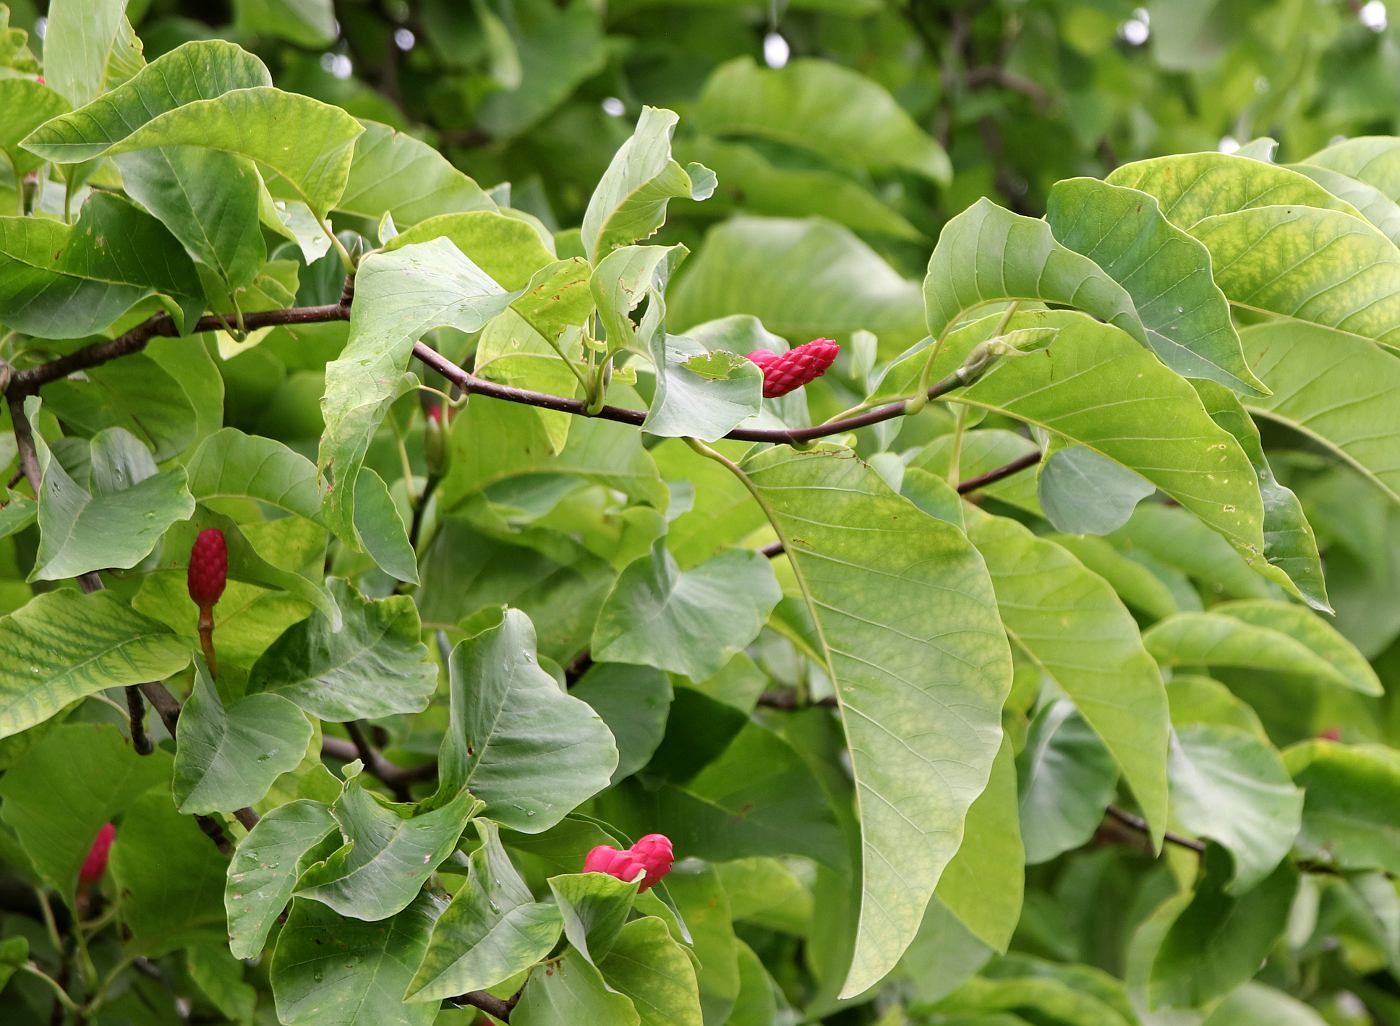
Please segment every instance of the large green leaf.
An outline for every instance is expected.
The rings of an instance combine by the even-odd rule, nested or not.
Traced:
[[[592,706],[612,732],[619,751],[619,763],[612,777],[614,783],[636,772],[645,766],[663,738],[673,697],[673,689],[668,675],[652,667],[611,663],[595,663],[570,690],[571,694]]]
[[[307,855],[337,828],[328,808],[319,802],[302,799],[278,806],[263,816],[239,845],[229,864],[224,898],[227,917],[230,949],[236,958],[253,958],[261,954],[269,932],[291,898],[298,876],[307,866]]]
[[[554,875],[547,881],[562,918],[563,930],[570,944],[591,963],[595,964],[607,955],[629,917],[637,897],[639,884],[635,881],[625,881],[603,873],[592,872]]]
[[[594,659],[649,665],[700,680],[716,674],[729,659],[755,639],[781,595],[767,558],[752,550],[732,549],[689,570],[681,571],[663,541],[657,541],[650,554],[626,567],[601,609],[594,631],[592,645]]]
[[[147,793],[133,803],[122,817],[118,840],[112,845],[110,869],[121,897],[120,914],[124,930],[124,951],[153,957],[180,948],[196,940],[223,940],[226,926],[222,902],[225,868],[221,858],[211,857],[213,846],[192,817],[179,815],[164,789]]]
[[[581,1023],[606,1023],[610,1026],[639,1026],[641,1020],[632,1002],[628,997],[609,988],[598,971],[577,951],[567,950],[560,958],[552,963],[551,972],[532,972],[511,1015],[512,1026],[574,1026]]]
[[[363,133],[357,138],[345,188],[335,205],[336,209],[378,221],[386,213],[391,215],[395,224],[402,229],[436,216],[472,211],[496,211],[496,205],[475,181],[455,167],[435,149],[418,139],[378,122],[362,120]]]
[[[952,174],[948,157],[938,143],[926,134],[882,86],[856,72],[829,61],[798,58],[780,70],[763,69],[749,56],[724,63],[713,72],[702,93],[694,116],[697,125],[712,135],[738,135],[766,139],[811,151],[828,161],[861,170],[906,169],[938,183],[946,183]]]
[[[5,120],[0,125],[0,154],[5,157],[11,170],[21,176],[35,169],[44,162],[40,158],[17,145],[34,129],[46,121],[69,110],[69,105],[55,89],[43,83],[23,78],[7,78],[0,81],[0,109],[6,112]]]
[[[1224,889],[1231,894],[1243,894],[1262,882],[1288,854],[1299,828],[1304,794],[1294,787],[1281,758],[1271,745],[1247,732],[1227,726],[1197,724],[1178,729],[1172,749],[1170,766],[1173,814],[1186,829],[1221,843],[1233,856],[1234,872]]]
[[[125,429],[116,427],[99,432],[90,442],[90,470],[87,488],[73,479],[53,453],[39,432],[34,435],[42,477],[38,505],[38,519],[41,537],[31,580],[62,580],[104,568],[131,568],[147,556],[172,524],[187,519],[195,511],[183,467],[159,472],[149,450]],[[37,419],[38,399],[25,402],[32,421]]]
[[[260,801],[278,776],[298,766],[312,736],[311,724],[296,706],[276,694],[253,694],[224,706],[202,659],[196,659],[195,688],[184,704],[178,724],[173,789],[177,806],[182,813],[207,813],[234,810]]]
[[[190,493],[201,503],[251,498],[284,513],[315,520],[320,514],[320,496],[317,487],[315,466],[303,456],[274,439],[244,433],[229,426],[207,437],[187,464]]]
[[[489,208],[442,214],[419,221],[387,242],[384,249],[391,250],[445,236],[493,279],[510,291],[524,288],[536,272],[555,260],[554,250],[529,223]]]
[[[929,261],[923,287],[928,333],[937,341],[968,314],[988,304],[1014,300],[1034,300],[1076,307],[1117,326],[1143,344],[1149,340],[1128,291],[1092,260],[1058,242],[1047,222],[1015,214],[983,197],[945,225]]]
[[[643,1026],[702,1026],[701,1006],[694,967],[686,951],[671,936],[664,921],[656,916],[645,916],[624,926],[606,957],[598,964],[604,979],[614,988],[631,999]]]
[[[679,116],[668,110],[644,106],[633,135],[618,149],[591,198],[582,220],[582,238],[586,254],[595,263],[614,249],[651,237],[663,224],[670,198],[687,198],[698,201],[707,199],[715,188],[715,174],[699,163],[683,167],[671,158],[671,137]]]
[[[138,756],[119,730],[109,724],[67,723],[55,727],[6,770],[0,781],[0,813],[40,877],[67,899],[71,899],[81,866],[99,830],[127,808],[136,797],[169,781],[170,758],[160,750],[146,757]]]
[[[425,893],[391,919],[369,923],[343,919],[318,902],[295,899],[271,961],[270,976],[279,1021],[290,1026],[431,1026],[439,1011],[433,1004],[406,1004],[401,996],[426,948],[431,928],[440,908],[438,900]]]
[[[1154,1006],[1196,1007],[1222,996],[1251,979],[1283,933],[1298,884],[1298,872],[1288,863],[1279,866],[1270,876],[1249,892],[1234,897],[1225,890],[1231,874],[1230,861],[1221,849],[1207,849],[1203,876],[1190,900],[1171,923],[1153,961],[1148,986],[1149,1003]]]
[[[413,806],[387,804],[352,777],[331,809],[345,845],[305,871],[297,882],[296,895],[313,899],[347,917],[372,922],[392,917],[411,904],[426,881],[455,848],[460,835],[479,805],[470,794],[463,792],[441,807],[415,815]]]
[[[107,591],[87,595],[67,588],[39,595],[0,620],[0,737],[7,737],[47,720],[71,702],[106,689],[163,679],[181,669],[190,661],[190,642],[171,633],[166,626],[139,614]]]
[[[1211,421],[1192,387],[1118,329],[1071,311],[1017,313],[1009,327],[1055,327],[1059,332],[1046,351],[1000,359],[975,383],[949,394],[949,400],[1005,414],[1094,450],[1142,475],[1251,558],[1262,558],[1262,504],[1253,468],[1234,437]],[[970,351],[993,329],[991,316],[949,337],[934,362],[935,380],[956,370]],[[908,389],[926,357],[921,350],[892,369],[880,391]]]
[[[968,535],[986,561],[995,588],[1000,616],[1012,641],[1050,678],[1060,686],[1110,750],[1151,826],[1154,843],[1159,845],[1167,822],[1167,752],[1170,729],[1167,698],[1157,666],[1144,647],[1135,621],[1110,586],[1054,542],[1038,537],[1011,519],[975,514],[968,521]]]
[[[1084,446],[1054,449],[1041,463],[1037,483],[1037,499],[1046,519],[1061,533],[1080,535],[1105,535],[1123,526],[1131,516],[1138,503],[1155,492],[1155,486],[1133,471]]]
[[[651,352],[656,373],[656,388],[643,429],[651,434],[670,437],[695,437],[705,441],[716,441],[750,417],[759,413],[762,402],[762,370],[743,355],[723,350],[711,350],[693,338],[657,330],[651,333]]]
[[[1090,840],[1103,819],[1104,810],[1114,797],[1116,776],[1111,754],[1069,701],[1058,700],[1043,707],[1032,721],[1024,749],[1017,758],[1020,832],[1023,840],[1027,865],[1043,863]]]
[[[771,331],[785,338],[803,341],[816,337],[833,337],[841,341],[860,328],[879,335],[884,353],[892,356],[924,335],[923,305],[918,284],[905,278],[847,229],[820,219],[798,220],[739,216],[709,231],[699,252],[668,297],[672,325],[680,329],[733,314],[753,314]]]
[[[1250,308],[1400,346],[1400,249],[1368,222],[1342,211],[1276,206],[1251,209],[1207,218],[1193,227],[1191,232],[1210,250],[1216,283],[1233,304]]]
[[[359,265],[349,339],[342,354],[326,367],[326,388],[321,404],[325,425],[318,459],[320,471],[333,482],[325,500],[327,522],[342,539],[353,541],[353,488],[370,443],[391,403],[412,382],[406,373],[414,343],[429,329],[446,325],[464,331],[476,331],[508,305],[511,296],[446,239],[437,239],[391,252],[371,255]]]
[[[1291,427],[1336,453],[1378,486],[1393,500],[1400,504],[1400,358],[1361,339],[1305,324],[1260,324],[1241,332],[1247,357],[1274,394],[1247,402],[1251,411]]]
[[[501,623],[456,646],[449,661],[451,717],[439,754],[440,799],[464,788],[486,802],[486,814],[503,826],[533,834],[548,829],[588,798],[607,787],[618,760],[617,748],[606,726],[587,704],[567,695],[538,664],[534,628],[526,614],[508,608]]]
[[[1381,870],[1392,875],[1400,872],[1400,759],[1394,750],[1378,744],[1342,745],[1324,741],[1309,741],[1289,749],[1285,756],[1286,765],[1305,795],[1302,828],[1295,844],[1302,855],[1345,870]]]
[[[1306,163],[1339,172],[1373,186],[1392,200],[1400,201],[1400,149],[1395,138],[1383,136],[1361,136],[1336,143],[1306,158]]]
[[[468,991],[489,989],[532,967],[551,952],[563,926],[559,907],[551,903],[534,901],[529,889],[501,845],[496,825],[488,820],[476,820],[482,844],[471,856],[467,878],[436,922],[426,952],[403,997],[410,1002],[439,1001]]]
[[[1241,156],[1207,152],[1150,159],[1122,165],[1106,177],[1108,183],[1152,194],[1160,203],[1162,213],[1175,225],[1189,231],[1206,217],[1266,206],[1308,206],[1354,213],[1355,209],[1303,175],[1281,166]]]
[[[436,686],[438,671],[421,639],[419,616],[413,601],[405,596],[391,596],[381,599],[366,599],[346,581],[333,577],[326,582],[343,619],[339,628],[321,611],[288,629],[262,656],[250,671],[248,693],[270,692],[291,700],[320,719],[340,721],[422,711],[427,705]]]
[[[112,67],[114,46],[122,36],[125,0],[56,0],[49,6],[44,35],[44,72],[56,90],[74,104],[84,104],[102,92],[116,69]]]
[[[987,569],[962,532],[892,493],[876,474],[848,452],[828,449],[800,453],[775,448],[748,461],[745,468],[780,532],[818,634],[821,654],[841,705],[860,813],[862,893],[854,958],[842,992],[858,994],[889,972],[916,932],[922,910],[959,843],[967,810],[985,786],[1000,740],[999,711],[1010,684],[1010,658]],[[908,781],[938,779],[937,787],[910,791]]]
[[[1261,395],[1264,389],[1246,366],[1227,301],[1212,277],[1210,254],[1202,244],[1166,220],[1152,195],[1086,178],[1078,178],[1058,183],[1051,191],[1046,218],[1059,242],[1094,261],[1129,293],[1146,332],[1148,344],[1167,365],[1184,376],[1210,379],[1237,391]]]
[[[1375,670],[1354,645],[1324,618],[1296,604],[1279,601],[1259,600],[1237,600],[1212,606],[1211,612],[1228,616],[1243,622],[1283,633],[1303,644],[1331,665],[1352,690],[1374,697],[1382,695],[1384,690]]]
[[[1400,244],[1400,205],[1375,186],[1329,168],[1304,163],[1290,165],[1291,169],[1303,174],[1326,189],[1339,199],[1351,204],[1369,221],[1393,242]]]

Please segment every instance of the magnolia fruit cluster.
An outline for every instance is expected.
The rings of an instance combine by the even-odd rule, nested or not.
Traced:
[[[603,873],[628,882],[636,881],[641,875],[641,884],[637,892],[645,892],[669,873],[674,860],[672,843],[664,834],[650,834],[641,838],[629,848],[620,850],[608,845],[595,846],[586,857],[583,872],[588,873]]]
[[[228,557],[226,544],[223,532],[215,527],[200,532],[192,548],[187,573],[188,590],[191,600],[203,611],[211,610],[219,600],[226,586],[228,566]]]
[[[79,871],[79,879],[80,887],[89,887],[98,881],[103,875],[107,865],[110,849],[116,835],[116,829],[109,821],[100,828]]]
[[[818,338],[779,355],[765,348],[748,353],[748,359],[760,367],[764,375],[762,395],[766,398],[775,398],[785,395],[823,375],[836,359],[840,347],[832,339]]]

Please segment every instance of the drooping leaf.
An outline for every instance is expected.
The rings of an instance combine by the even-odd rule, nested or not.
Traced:
[[[425,950],[440,903],[426,892],[392,918],[372,923],[344,919],[321,903],[295,898],[271,962],[270,976],[279,1020],[288,1026],[423,1026],[430,1026],[439,1012],[435,1005],[404,1003],[402,994]]]
[[[533,625],[525,614],[509,608],[500,624],[456,646],[449,661],[451,718],[439,755],[440,797],[450,796],[465,788],[486,803],[486,815],[502,825],[527,833],[537,833],[554,825],[586,799],[607,787],[618,760],[617,748],[608,729],[588,705],[562,692],[554,679],[538,666]]]
[[[426,881],[455,848],[461,833],[480,804],[465,790],[440,807],[414,816],[412,806],[391,805],[380,800],[355,779],[351,779],[331,809],[345,845],[305,871],[297,882],[296,895],[318,901],[346,917],[371,922],[387,919],[411,905]]]
[[[550,972],[532,972],[510,1017],[514,1026],[567,1026],[587,1022],[606,1023],[617,1026],[639,1026],[641,1020],[631,1000],[623,994],[609,989],[599,971],[586,961],[578,951],[566,950],[563,956],[551,963]]]
[[[229,811],[261,801],[277,776],[298,766],[313,732],[304,714],[290,702],[276,694],[252,694],[225,707],[202,659],[196,658],[195,689],[183,705],[178,725],[173,787],[178,811],[189,814]]]
[[[929,516],[893,493],[851,453],[826,449],[797,453],[774,449],[748,460],[745,470],[769,506],[801,585],[842,710],[861,819],[862,895],[854,958],[842,992],[860,993],[891,969],[916,932],[921,911],[958,844],[967,810],[984,787],[1000,741],[999,711],[1010,683],[1010,656],[985,565],[958,528]],[[910,793],[907,780],[937,777],[939,787]],[[945,715],[954,704],[960,716]]]
[[[230,947],[235,958],[254,958],[262,951],[269,932],[291,898],[299,875],[306,867],[307,855],[337,828],[328,808],[319,802],[302,799],[278,806],[263,816],[239,845],[229,864],[224,899],[227,917]]]
[[[455,167],[431,146],[412,136],[378,122],[362,120],[363,132],[356,140],[345,188],[335,204],[336,209],[375,220],[388,213],[402,230],[433,217],[471,211],[496,211],[496,206],[475,181]]]
[[[146,757],[138,756],[120,732],[109,724],[67,723],[56,726],[8,769],[0,782],[0,812],[32,865],[46,884],[70,900],[78,880],[79,870],[100,829],[119,815],[140,795],[169,781],[170,756],[159,750]]]
[[[1263,600],[1238,600],[1214,605],[1210,612],[1224,615],[1243,622],[1283,633],[1303,644],[1330,664],[1346,681],[1346,686],[1365,695],[1380,696],[1384,689],[1374,669],[1357,649],[1324,618],[1296,604]]]
[[[591,873],[563,874],[550,877],[548,883],[562,917],[563,929],[570,944],[588,961],[596,966],[609,952],[628,919],[636,900],[638,886],[637,882],[620,880],[605,873]]]
[[[671,936],[664,921],[654,916],[645,916],[626,925],[620,931],[607,956],[598,964],[604,979],[614,988],[631,999],[639,1015],[642,1026],[702,1026],[702,1017],[694,966],[686,952]]]
[[[342,722],[355,719],[421,711],[426,706],[436,686],[438,671],[420,637],[419,614],[412,600],[404,595],[367,600],[347,582],[333,577],[327,583],[344,620],[338,629],[321,611],[288,629],[259,659],[250,672],[248,693],[269,692],[291,700],[320,719]]]
[[[715,441],[761,410],[763,374],[759,367],[743,355],[723,350],[712,351],[689,336],[667,334],[660,329],[651,334],[651,352],[656,372],[656,390],[643,429],[651,434],[672,437],[695,437],[705,441]]]
[[[582,236],[586,255],[595,264],[614,249],[651,237],[664,223],[668,203],[671,198],[707,199],[715,187],[715,174],[699,163],[683,167],[671,158],[671,137],[679,116],[668,110],[644,106],[633,135],[619,148],[597,186],[582,218]]]
[[[8,737],[50,718],[71,702],[109,688],[163,679],[183,668],[190,660],[189,642],[171,633],[167,627],[138,613],[110,593],[83,594],[70,588],[37,595],[20,608],[0,619],[0,737]]]
[[[1015,300],[1035,300],[1074,306],[1116,326],[1143,344],[1148,339],[1130,294],[1092,260],[1058,242],[1047,222],[1015,214],[983,198],[945,224],[930,259],[923,287],[928,333],[938,341],[964,317],[987,304]]]
[[[1094,261],[1129,293],[1146,331],[1148,344],[1165,364],[1184,376],[1209,379],[1241,393],[1260,394],[1265,390],[1246,366],[1226,299],[1213,279],[1210,254],[1201,243],[1170,223],[1163,215],[1154,196],[1087,178],[1059,182],[1050,192],[1046,218],[1059,242]]]
[[[1298,832],[1304,794],[1294,787],[1281,758],[1268,742],[1234,728],[1211,725],[1194,725],[1177,730],[1172,748],[1170,767],[1173,813],[1187,830],[1215,840],[1231,853],[1235,869],[1224,890],[1231,894],[1244,894],[1263,881],[1287,855]]]
[[[593,632],[592,652],[597,660],[649,665],[700,680],[710,677],[757,636],[781,595],[767,558],[752,550],[732,549],[688,571],[681,571],[663,542],[658,541],[650,554],[626,567],[604,604]]]
[[[354,542],[353,497],[355,481],[369,445],[391,402],[408,387],[407,369],[413,345],[430,327],[451,326],[463,331],[476,331],[507,305],[511,297],[446,239],[438,239],[390,252],[371,255],[359,265],[349,339],[341,356],[326,367],[326,388],[321,404],[325,425],[318,462],[321,473],[333,481],[324,502],[327,524],[342,538]]]
[[[374,469],[362,467],[355,480],[355,533],[364,550],[382,571],[400,581],[417,585],[419,581],[416,555],[408,536],[409,524],[382,477]]]
[[[561,909],[553,904],[534,901],[527,886],[501,845],[497,827],[487,819],[475,822],[483,844],[471,855],[467,878],[435,923],[426,952],[404,995],[407,1002],[436,1002],[468,991],[491,989],[527,969],[550,953],[562,929]]]
[[[695,113],[696,123],[709,134],[746,136],[767,139],[808,150],[833,163],[861,170],[905,169],[942,184],[952,176],[947,154],[878,83],[834,62],[814,59],[796,59],[780,70],[763,69],[750,57],[731,60],[715,70],[706,84]]]
[[[524,288],[535,273],[555,261],[554,251],[530,224],[515,217],[489,209],[469,209],[464,212],[438,214],[416,222],[389,241],[384,248],[390,251],[444,236],[492,278],[509,291]],[[354,168],[350,188],[354,187]]]
[[[1169,710],[1160,675],[1130,614],[1109,586],[1053,542],[1042,539],[1008,518],[977,516],[970,519],[968,535],[986,561],[996,592],[1001,618],[1012,641],[1063,690],[1113,754],[1152,828],[1154,843],[1159,844],[1166,828]]]
[[[1043,707],[1033,719],[1025,747],[1017,759],[1020,828],[1027,865],[1037,865],[1078,847],[1092,837],[1115,793],[1116,774],[1111,753],[1069,701],[1059,700]]]
[[[1400,809],[1400,761],[1393,750],[1377,744],[1341,745],[1324,741],[1307,741],[1285,752],[1286,765],[1305,795],[1302,826],[1295,846],[1302,855],[1348,870],[1378,869],[1393,874],[1400,872],[1400,845],[1397,841],[1397,813]]]

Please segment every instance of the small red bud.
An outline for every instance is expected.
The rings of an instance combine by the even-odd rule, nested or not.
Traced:
[[[1340,741],[1340,727],[1332,726],[1320,732],[1317,736],[1321,739],[1335,742]]]
[[[37,75],[35,81],[40,84],[45,84],[46,82],[45,77],[41,75]]]
[[[783,354],[776,354],[769,350],[757,350],[748,354],[748,359],[760,367],[764,372],[763,395],[766,399],[779,397],[807,384],[824,374],[834,361],[840,348],[832,339],[819,338],[794,348]]]
[[[80,869],[79,878],[80,885],[89,886],[98,881],[105,872],[110,849],[116,834],[114,825],[110,821],[100,828]]]
[[[201,531],[192,548],[188,568],[187,582],[190,597],[201,610],[209,610],[217,603],[225,588],[227,578],[228,560],[226,542],[222,531],[216,528]]]
[[[671,841],[662,834],[650,834],[638,840],[631,848],[620,850],[608,845],[600,845],[591,850],[585,860],[583,873],[603,873],[630,883],[642,875],[638,893],[645,892],[669,873],[673,863],[673,850]]]

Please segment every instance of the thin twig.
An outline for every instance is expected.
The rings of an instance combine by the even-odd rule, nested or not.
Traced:
[[[1014,475],[1039,463],[1043,457],[1041,451],[1037,449],[1001,466],[980,475],[958,482],[957,491],[961,496]]]
[[[1150,835],[1151,831],[1149,825],[1145,819],[1114,805],[1109,805],[1106,810],[1107,815],[1118,822],[1136,831]],[[1206,846],[1204,842],[1167,831],[1164,835],[1164,841],[1195,852],[1199,855],[1205,851]]]
[[[509,1023],[511,1014],[520,997],[520,991],[508,999],[503,999],[484,991],[472,991],[449,999],[453,1004],[471,1006],[485,1012],[503,1022]]]
[[[347,763],[359,759],[365,762],[365,770],[394,790],[412,783],[430,780],[436,777],[438,768],[435,761],[411,767],[400,767],[375,750],[374,762],[364,760],[357,745],[351,741],[325,734],[322,739],[322,755]]]
[[[128,709],[131,737],[135,751],[141,755],[151,754],[154,750],[154,745],[144,726],[145,708],[139,685],[129,685],[124,688]]]

